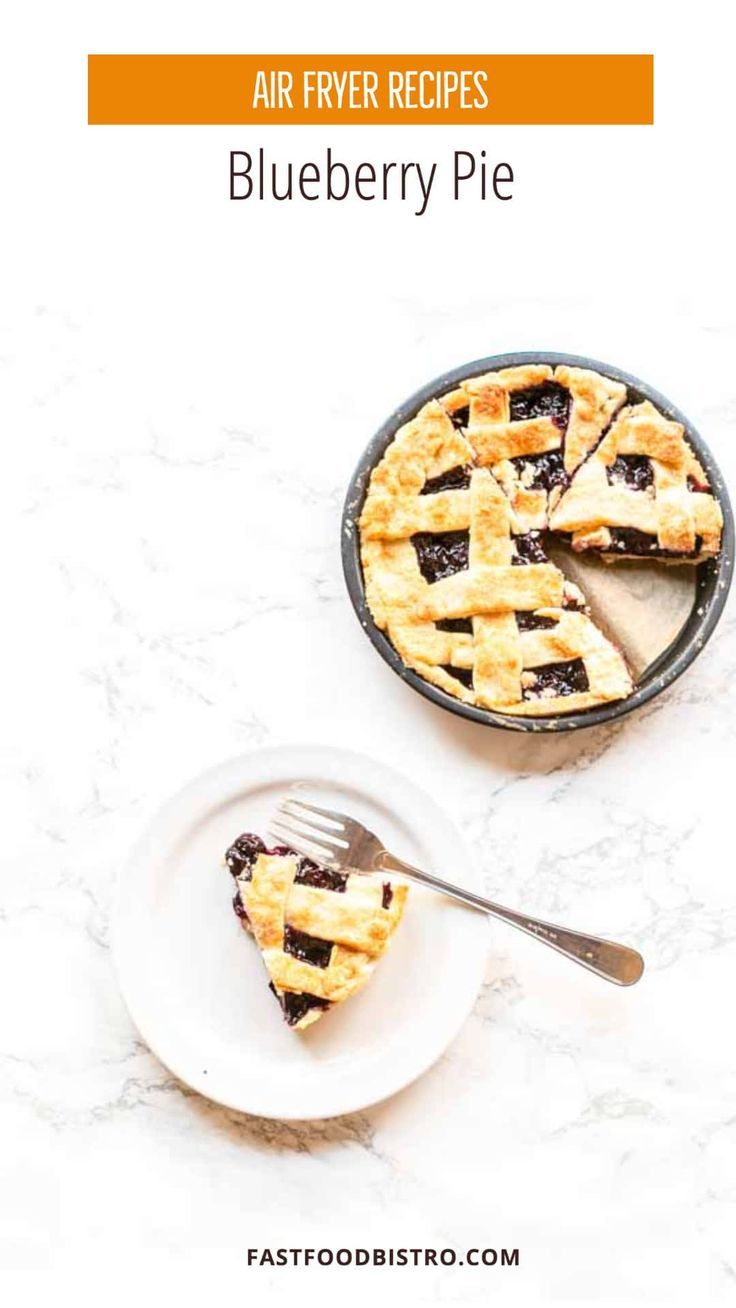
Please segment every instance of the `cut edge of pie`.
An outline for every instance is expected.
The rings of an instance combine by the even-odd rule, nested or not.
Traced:
[[[405,665],[435,686],[466,703],[515,716],[543,716],[578,712],[631,695],[634,684],[622,652],[591,618],[584,596],[545,555],[542,532],[550,531],[578,551],[594,551],[611,563],[623,557],[695,564],[719,553],[723,513],[681,425],[665,417],[649,401],[629,404],[627,386],[588,369],[532,363],[466,379],[452,391],[429,402],[397,432],[372,473],[359,524],[366,603],[378,627],[385,632]]]
[[[648,400],[624,408],[557,501],[550,514],[550,529],[568,534],[574,550],[593,550],[605,559],[650,557],[662,562],[700,563],[719,554],[723,521],[721,508],[709,485],[705,472],[687,441],[683,425],[665,418]]]
[[[333,872],[281,845],[269,850],[259,836],[245,832],[235,840],[224,855],[226,864],[235,881],[234,911],[258,946],[269,977],[269,984],[289,1028],[303,1030],[321,1018],[327,1010],[358,992],[370,978],[380,957],[384,954],[402,918],[409,886],[383,876]]]

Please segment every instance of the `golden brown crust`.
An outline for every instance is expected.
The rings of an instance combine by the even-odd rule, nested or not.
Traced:
[[[566,599],[564,574],[551,562],[515,565],[514,513],[499,484],[487,469],[475,469],[468,490],[453,493],[465,497],[469,537],[468,568],[430,584],[423,578],[411,539],[379,541],[369,538],[362,541],[362,558],[367,600],[376,624],[386,631],[403,661],[431,683],[467,703],[523,715],[572,711],[571,695],[544,696],[543,707],[523,688],[523,672],[529,665],[524,650],[551,650],[555,656],[540,656],[540,664],[591,658],[585,707],[630,693],[631,680],[622,657],[583,613],[567,614],[562,610]],[[521,633],[516,614],[541,612],[560,627],[556,632]],[[472,619],[471,631],[445,631],[436,623]],[[472,690],[452,672],[472,673]],[[611,652],[607,663],[600,656],[604,646]]]
[[[510,420],[511,397],[516,392],[543,385],[553,380],[553,370],[549,365],[533,364],[499,370],[466,380],[458,388],[440,401],[449,414],[467,409],[466,434],[478,463],[489,468],[502,484],[517,517],[519,530],[540,529],[547,525],[548,495],[544,490],[531,490],[529,482],[533,467],[523,462],[524,458],[562,450],[562,431],[549,417],[514,422]]]
[[[591,370],[559,364],[555,371],[554,380],[570,391],[571,406],[565,441],[564,465],[567,473],[571,475],[595,447],[614,415],[626,401],[627,391],[626,386]]]
[[[463,466],[473,461],[473,450],[453,424],[439,401],[429,401],[414,418],[402,427],[371,474],[369,499],[366,504],[367,516],[362,525],[364,529],[370,525],[371,509],[369,501],[380,501],[384,495],[391,498],[418,495],[426,480],[458,466]]]
[[[330,1003],[342,1002],[366,983],[401,920],[408,890],[406,884],[357,874],[349,874],[344,892],[294,882],[299,860],[295,856],[262,854],[255,861],[250,879],[238,878],[238,891],[251,928],[277,993],[290,992],[310,995]],[[322,969],[284,950],[285,927],[289,926],[319,941],[333,943],[328,965]],[[313,1023],[326,1010],[312,1007],[295,1025],[299,1030]],[[391,898],[388,908],[383,907],[384,884],[391,885]]]
[[[562,437],[561,429],[547,417],[517,422],[499,422],[482,425],[471,425],[468,429],[468,437],[477,453],[478,461],[482,466],[488,466],[495,470],[496,466],[503,461],[545,453],[561,449]]]
[[[549,509],[557,494],[531,488],[529,482],[533,469],[519,460],[555,450],[564,453],[564,471],[570,476],[596,446],[616,413],[626,401],[626,386],[592,370],[560,364],[553,370],[549,365],[535,364],[500,370],[464,381],[453,391],[440,399],[441,406],[452,416],[468,408],[467,436],[480,464],[490,467],[509,497],[524,530],[542,529],[546,526]],[[549,417],[510,422],[510,400],[514,392],[533,388],[552,381],[570,393],[570,413],[565,434]]]
[[[488,567],[483,565],[460,572],[429,585],[413,609],[418,619],[431,621],[460,619],[478,615],[514,612],[532,612],[539,608],[563,602],[563,575],[556,566],[550,563],[524,566]]]
[[[548,714],[550,702],[555,702],[559,711],[569,712],[582,711],[599,704],[622,698],[631,692],[632,682],[623,657],[586,614],[578,611],[550,610],[539,615],[557,620],[554,628],[522,632],[520,638],[522,667],[521,684],[529,697],[513,703],[493,704],[498,710],[516,715],[535,716]],[[551,664],[567,663],[576,660],[582,660],[589,685],[588,690],[557,697],[545,688],[536,691],[532,669],[539,669]],[[565,705],[559,702],[564,697]]]
[[[651,537],[650,557],[656,558],[658,552],[679,556],[691,563],[719,553],[723,515],[717,500],[708,488],[705,475],[686,440],[683,425],[666,419],[649,401],[623,409],[600,444],[575,474],[570,485],[551,512],[551,529],[571,534],[574,549],[612,550],[611,529],[630,529]],[[635,456],[650,460],[653,482],[647,489],[635,489],[611,472],[617,459]],[[627,557],[625,549],[618,549],[617,557]],[[691,490],[693,483],[703,489]]]
[[[400,540],[418,532],[438,532],[464,530],[469,527],[469,506],[467,494],[461,490],[447,490],[436,494],[423,496],[402,494],[391,497],[374,494],[370,496],[370,506],[362,527],[364,539]]]
[[[620,526],[650,535],[658,555],[696,561],[719,552],[722,522],[721,509],[679,424],[669,421],[649,403],[624,407],[627,387],[591,370],[566,366],[529,365],[472,377],[424,408],[399,431],[374,469],[360,522],[362,562],[367,603],[377,625],[386,632],[404,663],[430,682],[464,702],[524,716],[573,712],[628,695],[633,684],[620,652],[594,624],[558,568],[532,551],[530,563],[516,550],[517,537],[548,528],[571,535],[574,548],[602,550],[604,557],[625,557],[618,539],[613,554],[611,531]],[[469,532],[468,566],[429,584],[422,574],[412,536],[447,532]],[[553,381],[570,392],[570,415],[566,433],[548,416],[511,421],[512,394]],[[652,491],[631,487],[624,476],[608,475],[617,458],[635,455],[651,461]],[[551,454],[571,477],[567,486],[539,489],[533,459]],[[457,467],[470,471],[469,487],[422,494],[425,481]],[[534,667],[575,663],[575,677],[565,686],[532,675]],[[547,616],[543,624],[520,621],[523,615]]]

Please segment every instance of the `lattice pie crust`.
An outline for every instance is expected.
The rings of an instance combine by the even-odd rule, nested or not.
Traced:
[[[583,595],[547,557],[541,532],[552,531],[580,550],[592,550],[609,560],[631,557],[696,563],[719,552],[722,523],[721,509],[679,423],[667,419],[649,402],[629,404],[625,385],[584,368],[530,364],[469,379],[450,393],[428,403],[400,429],[373,471],[360,521],[361,553],[367,602],[376,623],[387,634],[405,664],[433,684],[465,702],[513,715],[535,716],[575,712],[627,696],[634,686],[622,654],[590,618]]]
[[[237,838],[224,857],[236,883],[235,912],[252,934],[262,954],[273,990],[289,1026],[302,1030],[316,1021],[332,1006],[345,1000],[364,986],[387,947],[402,917],[408,889],[407,885],[382,877],[332,872],[284,847],[268,850],[258,836],[247,833]]]

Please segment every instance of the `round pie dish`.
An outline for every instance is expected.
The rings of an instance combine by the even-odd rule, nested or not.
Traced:
[[[364,630],[377,650],[393,670],[414,689],[433,702],[450,711],[483,724],[518,731],[567,731],[592,726],[618,718],[645,704],[672,684],[696,658],[714,631],[724,607],[731,581],[734,553],[734,524],[728,494],[719,470],[709,450],[693,425],[671,402],[642,380],[605,363],[584,357],[545,352],[523,352],[493,356],[475,361],[452,370],[428,384],[399,407],[382,426],[366,449],[350,482],[344,506],[342,524],[342,554],[345,577],[352,604]],[[545,713],[546,705],[542,702],[533,705],[533,712],[528,716],[468,702],[472,695],[450,693],[408,664],[376,621],[366,593],[367,588],[361,556],[361,538],[362,534],[365,560],[365,538],[366,504],[372,474],[380,463],[384,469],[386,452],[393,457],[397,435],[401,441],[406,424],[420,424],[431,407],[439,413],[438,399],[447,411],[448,402],[458,395],[456,388],[466,386],[471,393],[478,393],[489,381],[488,374],[493,374],[493,380],[513,369],[539,376],[545,373],[548,378],[566,375],[568,370],[588,370],[621,396],[625,395],[628,408],[620,410],[620,418],[613,419],[603,433],[606,439],[598,435],[599,445],[591,446],[581,465],[584,475],[593,463],[604,458],[602,451],[617,424],[622,425],[626,415],[637,415],[634,405],[653,414],[652,405],[657,411],[655,417],[661,424],[680,424],[679,438],[681,449],[684,443],[690,448],[687,457],[691,462],[695,459],[710,488],[710,503],[715,512],[719,507],[722,518],[720,548],[714,555],[692,563],[692,602],[673,638],[642,670],[632,689],[618,698],[579,711],[584,697],[571,697],[569,712],[558,705],[556,713]],[[427,496],[420,507],[422,521],[426,518],[429,499],[440,500],[441,496],[434,493],[434,481],[441,481],[427,473],[426,489],[418,491],[420,497]],[[471,494],[477,496],[481,490],[484,495],[491,477],[489,472],[474,472],[471,479]],[[449,581],[438,581],[436,590],[420,581],[425,594],[448,595],[459,579],[453,576]],[[518,590],[528,569],[514,569],[513,579]],[[470,625],[442,622],[437,629],[447,631]],[[442,617],[459,617],[463,609],[445,610]],[[611,532],[610,536],[641,536],[639,532]],[[440,671],[434,680],[454,686]],[[688,497],[690,504],[705,500],[705,495]],[[451,528],[462,525],[452,523],[447,538],[461,534]],[[472,428],[472,419],[467,435],[480,434],[478,428]],[[472,643],[472,637],[463,637],[456,644]],[[455,490],[454,510],[457,516],[459,501]],[[615,571],[623,565],[614,564],[612,569],[605,567],[606,572]],[[663,551],[659,558],[652,556],[655,561],[660,561],[669,551]],[[458,662],[455,667],[469,667],[468,662]],[[546,625],[552,621],[545,617],[538,625]],[[621,447],[624,454],[632,452],[625,444]],[[462,431],[463,437],[468,419],[464,416]],[[385,508],[385,497],[378,507],[382,512]],[[445,494],[445,503],[452,501],[452,495]],[[420,538],[416,536],[412,538],[420,548]],[[525,703],[519,707],[527,712],[529,706]],[[689,489],[701,490],[700,486],[689,485]],[[446,457],[443,467],[447,468],[451,465]],[[451,412],[454,428],[459,425]],[[521,603],[519,607],[531,607],[531,603]],[[423,526],[412,530],[427,531]],[[446,530],[435,526],[431,531]],[[435,580],[424,573],[427,581]],[[516,423],[514,434],[522,423]],[[603,475],[599,467],[595,475]],[[680,567],[676,572],[688,571]],[[544,568],[536,570],[542,575]],[[443,414],[441,421],[448,422]],[[460,568],[469,566],[466,561]],[[439,615],[430,613],[432,619]],[[674,561],[665,557],[664,562]],[[625,420],[632,425],[630,417]]]

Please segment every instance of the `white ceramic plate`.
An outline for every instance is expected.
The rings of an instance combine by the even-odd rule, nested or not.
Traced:
[[[283,1119],[314,1119],[356,1111],[395,1093],[431,1066],[455,1036],[474,1003],[482,979],[489,941],[485,917],[412,885],[402,923],[367,987],[301,1034],[288,1030],[270,991],[260,955],[232,912],[233,885],[222,861],[225,849],[242,830],[266,834],[267,822],[284,790],[298,781],[307,782],[328,805],[364,820],[398,856],[472,888],[478,884],[470,853],[447,818],[422,791],[383,765],[354,753],[323,747],[300,746],[264,749],[233,759],[199,776],[163,806],[138,843],[120,879],[113,923],[113,949],[122,991],[133,1020],[152,1050],[180,1079],[213,1100],[248,1113]]]

